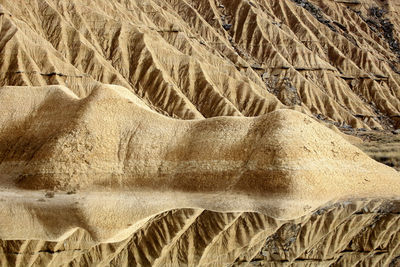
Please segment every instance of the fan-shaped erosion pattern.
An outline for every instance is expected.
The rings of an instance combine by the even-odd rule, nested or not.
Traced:
[[[394,167],[399,166],[400,156],[395,138],[400,126],[400,86],[399,3],[395,0],[361,0],[355,1],[323,0],[162,0],[0,0],[0,266],[287,266],[396,266],[400,264],[399,208],[400,176],[396,170],[375,161],[345,140],[338,129],[370,141],[359,143],[358,138],[350,139],[374,158]]]

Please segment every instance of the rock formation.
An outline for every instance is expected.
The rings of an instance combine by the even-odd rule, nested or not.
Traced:
[[[375,161],[344,139],[339,131],[378,130],[385,134],[400,128],[400,47],[398,41],[400,5],[395,1],[362,0],[358,1],[276,0],[195,1],[175,0],[124,1],[0,0],[0,216],[0,262],[2,266],[136,266],[210,266],[255,264],[271,266],[291,265],[353,265],[358,264],[382,266],[400,264],[399,208],[400,175],[396,170]]]

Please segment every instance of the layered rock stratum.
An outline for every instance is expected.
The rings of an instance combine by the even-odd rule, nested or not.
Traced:
[[[357,140],[345,136],[340,130],[358,136],[370,131],[385,135],[400,128],[400,45],[398,41],[400,4],[395,1],[361,0],[357,1],[257,0],[248,1],[180,0],[118,1],[0,0],[0,261],[2,266],[219,266],[227,265],[306,266],[398,266],[400,262],[399,204],[400,176],[396,170],[375,161],[346,140]]]

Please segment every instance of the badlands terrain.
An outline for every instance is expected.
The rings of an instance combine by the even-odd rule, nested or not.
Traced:
[[[400,75],[400,2],[395,0],[69,0],[0,0],[0,266],[361,266],[400,266]]]

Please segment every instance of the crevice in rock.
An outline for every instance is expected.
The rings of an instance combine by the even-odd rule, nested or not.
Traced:
[[[4,252],[5,254],[14,255],[38,255],[42,253],[51,254],[56,254],[68,252],[78,252],[85,253],[89,250],[85,249],[81,249],[63,250],[58,250],[54,251],[49,249],[44,249],[46,250],[40,250],[36,252],[32,253],[22,252]]]
[[[56,72],[44,73],[39,72],[35,71],[17,71],[13,72],[7,72],[7,74],[29,74],[27,75],[34,74],[38,74],[42,76],[50,77],[54,76],[65,77],[82,78],[89,77],[91,76],[87,74],[79,75],[72,75],[61,73]]]

